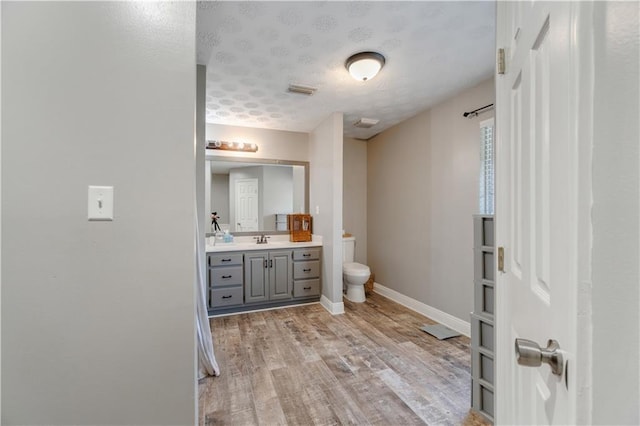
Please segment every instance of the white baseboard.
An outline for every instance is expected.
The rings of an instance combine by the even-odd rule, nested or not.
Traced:
[[[373,291],[398,303],[433,320],[446,326],[470,338],[470,323],[462,320],[447,313],[437,309],[375,282]]]
[[[327,311],[333,315],[342,314],[345,312],[344,309],[344,304],[343,302],[335,303],[331,302],[325,295],[322,295],[321,298],[320,303]]]

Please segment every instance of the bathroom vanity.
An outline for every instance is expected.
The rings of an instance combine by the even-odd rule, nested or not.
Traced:
[[[318,301],[321,294],[321,241],[313,241],[301,243],[279,240],[263,244],[247,241],[231,245],[227,244],[207,246],[207,274],[208,308],[209,315],[213,315],[238,312]]]

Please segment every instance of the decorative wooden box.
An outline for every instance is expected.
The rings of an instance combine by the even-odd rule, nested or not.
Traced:
[[[312,241],[312,220],[311,215],[307,214],[289,214],[288,217],[288,222],[290,234],[290,242],[307,242]]]

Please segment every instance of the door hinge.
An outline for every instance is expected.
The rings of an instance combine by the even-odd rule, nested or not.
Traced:
[[[505,67],[506,69],[505,62],[505,52],[504,48],[499,48],[497,52],[497,73],[500,74],[505,74]]]
[[[504,248],[502,247],[498,247],[498,271],[501,272],[505,273],[504,266]]]

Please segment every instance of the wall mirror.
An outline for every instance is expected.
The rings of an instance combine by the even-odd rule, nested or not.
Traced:
[[[287,213],[308,213],[309,163],[305,162],[234,157],[207,156],[205,167],[205,205],[207,209],[207,218],[211,212],[217,212],[217,221],[222,231],[227,230],[235,235],[250,235],[264,233],[287,233]],[[207,233],[215,232],[209,219]]]

